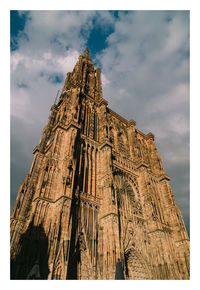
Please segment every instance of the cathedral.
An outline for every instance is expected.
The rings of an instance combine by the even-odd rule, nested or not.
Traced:
[[[181,212],[177,205],[169,182],[170,178],[166,174],[160,157],[154,142],[154,137],[152,133],[145,134],[136,128],[136,123],[133,119],[128,121],[108,107],[108,103],[102,96],[101,71],[99,67],[95,69],[87,47],[83,54],[79,56],[78,60],[72,72],[67,73],[65,81],[61,94],[52,106],[51,111],[47,124],[43,130],[39,144],[33,150],[34,158],[29,171],[19,189],[14,207],[11,214],[10,231],[11,263],[11,279],[80,280],[186,280],[190,279],[190,250],[189,240]]]

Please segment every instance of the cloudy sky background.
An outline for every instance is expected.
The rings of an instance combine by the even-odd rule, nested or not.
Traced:
[[[50,110],[58,90],[62,88],[67,71],[72,71],[79,55],[83,53],[85,47],[89,46],[90,54],[96,67],[101,67],[102,71],[103,91],[104,98],[109,101],[109,107],[127,119],[134,119],[138,129],[145,133],[151,132],[156,135],[155,141],[167,174],[171,177],[171,184],[178,205],[182,211],[186,227],[189,233],[189,56],[189,11],[43,11],[11,11],[11,157],[11,210],[13,207],[19,186],[28,172],[33,158],[32,150],[38,144],[43,127],[46,125]]]

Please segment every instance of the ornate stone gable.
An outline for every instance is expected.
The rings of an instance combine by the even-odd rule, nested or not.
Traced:
[[[63,89],[57,103],[52,106],[48,122],[42,133],[40,141],[34,150],[34,158],[28,174],[19,189],[11,217],[11,279],[114,279],[119,276],[125,279],[189,279],[189,240],[180,210],[177,205],[160,157],[154,142],[154,135],[150,133],[145,135],[136,128],[136,122],[132,120],[128,121],[109,108],[108,103],[102,96],[101,75],[100,69],[95,69],[87,48],[79,58],[72,73],[67,74]],[[120,269],[120,276],[116,269]]]

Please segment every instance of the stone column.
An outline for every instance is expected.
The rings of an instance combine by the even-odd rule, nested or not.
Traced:
[[[91,147],[88,143],[88,193],[90,196],[91,192],[91,165],[92,167],[91,162]]]
[[[92,147],[92,195],[95,196],[96,196],[96,187],[95,189],[96,185],[96,151],[95,147]]]
[[[88,163],[87,156],[87,142],[85,145],[84,158],[85,162],[84,160],[84,166],[83,181],[83,192],[85,192],[85,187],[86,179],[86,175],[87,161]]]
[[[116,263],[121,257],[120,251],[119,236],[119,228],[116,207],[112,203],[111,194],[112,196],[112,187],[111,189],[112,184],[113,176],[111,164],[112,162],[111,156],[112,150],[112,146],[109,142],[105,142],[100,148],[100,160],[101,170],[100,174],[101,182],[101,194],[102,204],[100,210],[99,216],[100,222],[100,226],[102,229],[102,235],[105,237],[111,237],[107,239],[104,238],[103,247],[103,274],[102,279],[115,279],[115,273],[116,265],[112,265],[111,261],[115,260]],[[108,267],[107,271],[107,263],[111,263],[111,267]]]
[[[128,137],[129,142],[130,154],[131,158],[134,158],[133,147],[134,141],[135,127],[134,127],[136,124],[136,122],[132,120],[131,119],[128,123],[128,129],[127,127],[128,135],[129,139]]]

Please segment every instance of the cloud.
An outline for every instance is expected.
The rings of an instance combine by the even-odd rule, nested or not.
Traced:
[[[189,127],[189,58],[188,54],[189,48],[189,21],[187,12],[180,12],[141,11],[124,15],[122,12],[119,18],[116,22],[114,32],[107,38],[108,46],[104,51],[99,54],[102,64],[103,72],[109,83],[104,86],[104,96],[115,96],[114,98],[109,97],[110,105],[116,109],[120,108],[120,113],[125,112],[128,118],[135,118],[140,128],[146,131],[151,130],[151,122],[159,124],[162,116],[162,120],[165,120],[164,127],[169,133],[169,130],[178,134],[188,133]],[[123,102],[125,97],[128,102]],[[133,104],[129,107],[125,104]],[[164,129],[160,127],[160,133]],[[175,44],[171,47],[174,40]],[[140,112],[137,117],[137,112]]]
[[[165,166],[167,172],[173,180],[172,185],[178,205],[180,204],[183,210],[183,214],[185,218],[189,219],[189,185],[188,178],[181,178],[182,174],[182,168],[185,168],[185,175],[189,176],[189,13],[186,11],[136,11],[136,12],[125,14],[121,12],[115,23],[114,31],[107,39],[107,48],[100,52],[97,56],[102,63],[102,72],[109,82],[103,86],[104,97],[109,101],[109,106],[127,119],[132,119],[136,120],[137,128],[145,133],[150,131],[154,133],[156,138],[155,141]],[[181,189],[184,184],[184,190]]]
[[[22,39],[23,43],[19,42],[19,45],[23,46],[23,51],[29,54],[30,47],[35,54],[41,51],[43,51],[47,48],[47,44],[51,44],[50,49],[57,53],[63,53],[67,46],[73,48],[78,48],[80,49],[85,42],[85,39],[79,34],[82,29],[86,34],[91,28],[92,23],[91,20],[95,12],[93,11],[85,11],[83,14],[79,11],[30,11],[28,15],[28,20],[24,29],[24,33],[28,36],[29,42],[25,43]]]

